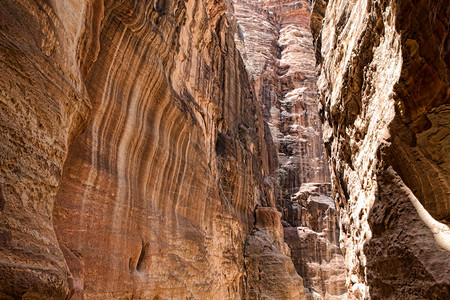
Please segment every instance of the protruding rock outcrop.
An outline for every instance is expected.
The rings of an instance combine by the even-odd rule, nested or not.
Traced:
[[[281,222],[281,213],[275,208],[269,208],[265,207],[256,209],[256,222],[251,234],[247,238],[245,245],[244,259],[247,277],[246,281],[247,285],[245,299],[305,299],[305,292],[303,286],[302,279],[297,273],[293,263],[290,258],[290,250],[288,246],[284,241],[283,228]]]
[[[325,142],[330,162],[334,196],[339,202],[342,241],[347,269],[347,283],[350,297],[380,299],[450,299],[450,232],[449,228],[450,186],[449,162],[450,132],[448,113],[450,108],[449,17],[449,2],[444,0],[438,1],[427,0],[417,1],[398,0],[382,1],[350,1],[316,0],[312,20],[319,74],[318,83]]]

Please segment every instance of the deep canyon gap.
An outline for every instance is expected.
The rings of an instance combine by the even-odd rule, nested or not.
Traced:
[[[447,0],[184,0],[65,0],[3,0],[0,7],[0,299],[317,299],[450,299],[450,73],[450,6]]]

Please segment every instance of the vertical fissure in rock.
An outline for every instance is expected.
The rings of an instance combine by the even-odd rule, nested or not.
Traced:
[[[139,273],[140,272],[144,271],[144,260],[146,257],[148,246],[148,242],[146,242],[143,240],[142,239],[142,244],[140,252],[136,265],[136,269]]]
[[[278,165],[271,175],[277,183],[277,192],[276,205],[282,216],[284,239],[290,247],[290,255],[297,272],[302,277],[308,298],[313,296],[344,298],[346,293],[345,282],[345,268],[339,246],[339,228],[336,208],[331,193],[330,175],[322,139],[322,131],[318,113],[319,104],[316,89],[315,61],[312,35],[310,31],[311,1],[280,1],[270,0],[260,1],[233,0],[233,17],[239,33],[235,40],[256,93],[256,97],[262,108],[264,120],[270,131],[272,143],[268,151],[275,154]],[[253,236],[248,242],[254,241]]]

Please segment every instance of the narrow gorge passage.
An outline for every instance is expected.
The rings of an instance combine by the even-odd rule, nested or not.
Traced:
[[[262,114],[269,133],[266,138],[274,178],[276,207],[282,214],[282,221],[284,229],[284,238],[290,248],[291,256],[297,272],[302,278],[307,297],[322,297],[328,299],[344,299],[346,292],[344,259],[339,248],[339,232],[338,217],[334,201],[331,197],[331,185],[329,169],[322,138],[322,133],[318,110],[319,105],[316,90],[316,80],[314,48],[310,25],[312,6],[310,1],[268,1],[234,0],[232,19],[237,23],[236,44],[243,58],[250,80],[253,84],[258,102],[262,105]]]
[[[0,299],[259,299],[450,299],[450,37],[450,4],[445,0],[183,0],[2,0],[0,4]]]

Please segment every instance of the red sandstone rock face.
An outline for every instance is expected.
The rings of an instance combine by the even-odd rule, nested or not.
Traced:
[[[235,38],[256,91],[257,97],[262,106],[265,119],[268,123],[272,134],[274,147],[268,147],[269,157],[273,157],[272,152],[278,158],[275,175],[279,178],[282,195],[278,199],[277,206],[283,213],[286,237],[286,241],[292,249],[292,259],[298,272],[303,279],[309,297],[321,296],[327,298],[342,297],[345,292],[345,280],[343,258],[339,253],[338,240],[339,232],[334,201],[330,196],[330,180],[321,137],[321,129],[318,116],[318,103],[315,87],[314,53],[309,25],[310,13],[310,5],[308,1],[245,1],[235,0],[233,8],[238,30]],[[296,227],[309,231],[308,239]],[[273,158],[271,164],[277,163]]]
[[[0,5],[1,52],[1,124],[0,229],[0,296],[62,299],[73,295],[73,299],[187,299],[238,299],[244,294],[244,241],[254,223],[253,214],[255,204],[275,205],[269,174],[269,165],[264,141],[265,131],[259,106],[255,104],[246,72],[235,46],[224,3],[209,1],[87,1],[73,2],[8,0]],[[282,261],[290,261],[283,254]]]
[[[26,299],[63,298],[69,294],[70,275],[53,229],[52,216],[54,200],[58,189],[64,162],[68,149],[69,141],[78,135],[82,126],[87,120],[90,109],[90,103],[83,81],[76,50],[82,44],[88,41],[78,34],[84,24],[80,15],[87,5],[72,3],[58,3],[53,6],[46,1],[2,1],[0,11],[0,194],[0,298],[5,298],[6,294]],[[67,10],[72,10],[73,14],[63,14]]]
[[[403,0],[381,1],[316,1],[311,27],[315,33],[318,64],[320,75],[318,81],[326,147],[329,155],[334,193],[339,202],[342,234],[347,270],[347,284],[351,298],[396,299],[450,299],[450,236],[448,210],[450,198],[449,159],[448,150],[450,143],[448,112],[450,100],[449,46],[448,29],[450,8],[447,1],[411,1]]]

